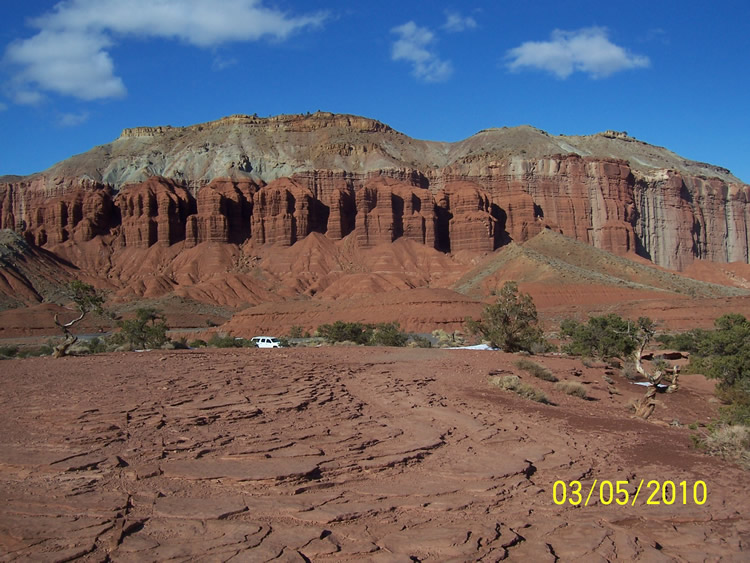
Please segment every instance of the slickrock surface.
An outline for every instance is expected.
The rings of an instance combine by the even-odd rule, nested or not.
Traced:
[[[531,378],[514,367],[517,356],[487,352],[369,348],[327,348],[319,349],[158,351],[55,360],[50,358],[3,361],[0,394],[0,561],[269,561],[498,561],[616,560],[621,561],[746,560],[750,530],[750,476],[733,465],[691,450],[689,429],[669,423],[704,421],[714,414],[705,380],[686,376],[678,394],[660,396],[655,416],[648,422],[632,419],[624,404],[643,390],[613,375],[618,396],[608,393],[603,367],[583,368],[578,361],[548,357],[536,359],[562,378],[583,382],[593,400],[585,401],[557,392],[552,384]],[[552,499],[554,482],[579,480],[589,487],[594,480],[628,480],[631,496],[640,480],[706,481],[707,503],[646,506],[645,483],[635,506],[603,505],[596,495],[586,507],[557,506]],[[514,373],[548,393],[555,405],[536,404],[488,385],[490,373]]]

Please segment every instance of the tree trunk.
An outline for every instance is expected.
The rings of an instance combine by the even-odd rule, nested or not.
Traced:
[[[635,415],[646,420],[653,414],[656,406],[656,401],[655,396],[658,391],[658,386],[666,374],[659,369],[653,375],[649,374],[643,367],[641,361],[641,356],[646,345],[649,340],[649,336],[645,336],[635,354],[635,364],[636,370],[648,380],[650,384],[644,397],[639,400],[635,403]],[[670,383],[666,393],[672,393],[677,391],[678,387],[677,379],[678,375],[677,367],[674,366]]]
[[[65,341],[58,345],[54,347],[53,352],[53,357],[58,358],[62,357],[67,355],[68,350],[71,346],[77,342],[78,338],[72,334],[68,334]]]
[[[71,346],[77,342],[78,338],[69,331],[70,327],[83,319],[86,313],[85,311],[81,312],[80,316],[64,324],[59,322],[58,315],[56,312],[54,319],[55,324],[63,331],[65,337],[65,341],[53,348],[53,357],[58,358],[65,356]]]

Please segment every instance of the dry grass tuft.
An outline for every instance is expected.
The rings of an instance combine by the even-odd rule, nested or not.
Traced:
[[[543,380],[553,382],[557,382],[558,378],[545,367],[530,360],[522,358],[518,360],[515,364],[518,368],[523,370],[536,377]]]
[[[634,381],[640,379],[640,374],[638,373],[634,362],[630,361],[624,363],[623,367],[621,369],[620,375],[630,381]]]
[[[508,375],[504,376],[496,376],[490,377],[490,383],[504,390],[511,391],[522,397],[538,402],[546,404],[550,403],[546,395],[540,390],[532,386],[522,382],[518,376],[514,375]]]
[[[732,460],[737,462],[746,469],[750,469],[750,428],[740,425],[725,425],[712,430],[701,442],[709,454],[719,456],[728,460]]]
[[[582,384],[578,382],[574,381],[561,381],[556,384],[555,387],[557,389],[564,392],[569,395],[578,397],[582,399],[588,399],[586,387]]]

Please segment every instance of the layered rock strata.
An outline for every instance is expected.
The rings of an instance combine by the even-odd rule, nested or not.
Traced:
[[[369,247],[384,243],[392,242],[401,237],[434,247],[436,243],[435,236],[436,215],[435,210],[435,200],[429,191],[402,183],[388,178],[379,178],[366,184],[356,195],[356,206],[355,227],[356,239],[360,246]]]
[[[51,249],[60,244],[78,244],[96,237],[110,238],[114,248],[213,242],[292,245],[314,231],[338,240],[352,234],[359,245],[369,247],[405,238],[445,251],[491,251],[510,241],[523,242],[547,228],[616,254],[636,252],[667,268],[682,269],[697,259],[720,262],[750,260],[750,188],[720,168],[687,160],[614,131],[587,137],[553,137],[530,127],[488,130],[455,144],[413,140],[374,120],[321,113],[312,115],[265,118],[238,116],[191,127],[138,128],[126,131],[119,140],[67,160],[44,173],[0,183],[0,227],[22,232],[28,241]]]
[[[233,181],[226,179],[217,179],[198,191],[196,198],[197,214],[187,216],[186,233],[186,242],[192,246],[204,242],[243,243],[250,235],[250,221],[253,210],[254,196],[260,187],[253,181]]]

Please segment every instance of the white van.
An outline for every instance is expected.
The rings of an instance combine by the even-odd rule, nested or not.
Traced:
[[[282,344],[278,338],[266,336],[256,336],[250,340],[255,343],[258,348],[281,348]]]

